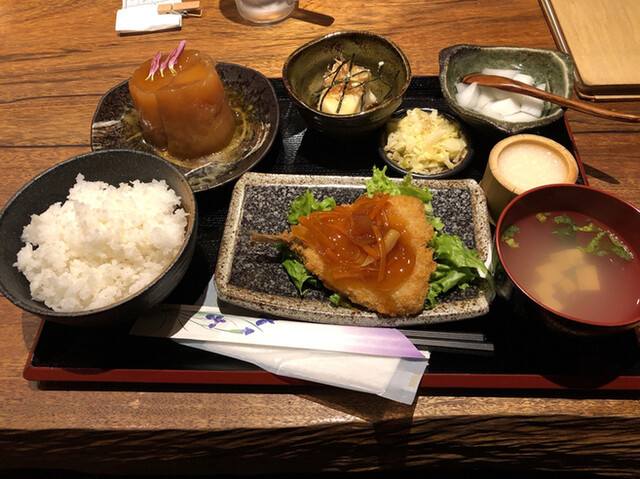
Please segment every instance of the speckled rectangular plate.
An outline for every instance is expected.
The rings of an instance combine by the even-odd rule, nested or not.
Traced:
[[[365,177],[312,176],[245,173],[235,185],[224,231],[215,276],[216,286],[220,300],[271,316],[315,322],[346,325],[391,327],[432,324],[471,318],[488,313],[491,297],[487,284],[473,285],[463,291],[457,289],[444,295],[434,308],[413,316],[391,317],[362,309],[335,307],[329,301],[329,291],[310,290],[302,299],[280,263],[279,254],[274,245],[248,241],[252,232],[277,235],[289,227],[286,216],[292,201],[309,188],[318,200],[330,196],[335,198],[337,204],[352,202],[365,191]],[[414,180],[415,185],[429,188],[433,195],[434,216],[440,216],[446,226],[444,232],[460,236],[466,246],[477,250],[481,259],[487,261],[491,252],[491,236],[485,197],[477,182],[471,179],[456,180]]]

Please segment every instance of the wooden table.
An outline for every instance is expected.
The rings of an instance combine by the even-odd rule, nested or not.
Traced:
[[[97,473],[245,473],[254,472],[371,471],[389,469],[524,469],[589,471],[633,475],[640,472],[640,401],[637,396],[597,398],[566,394],[543,394],[520,397],[487,392],[424,391],[412,406],[403,406],[374,396],[323,387],[310,387],[290,391],[238,388],[133,387],[48,389],[22,379],[22,370],[40,322],[0,297],[0,469],[31,468],[71,469]],[[4,0],[0,22],[0,147],[2,167],[0,202],[2,206],[18,188],[37,173],[66,158],[89,151],[90,120],[102,93],[128,77],[136,66],[159,50],[168,51],[185,37],[191,46],[212,53],[218,60],[246,65],[270,77],[280,77],[283,60],[295,47],[321,34],[342,29],[364,29],[390,36],[407,54],[415,75],[436,75],[439,49],[458,43],[555,48],[539,4],[534,0],[496,0],[419,2],[378,0],[302,0],[302,8],[332,16],[336,21],[328,27],[292,18],[272,26],[252,26],[240,18],[232,0],[203,1],[204,16],[185,19],[182,31],[118,37],[113,28],[120,0],[96,2],[69,0],[55,2]],[[590,183],[640,205],[640,127],[571,113],[567,115]],[[610,109],[640,114],[640,103],[610,103]]]

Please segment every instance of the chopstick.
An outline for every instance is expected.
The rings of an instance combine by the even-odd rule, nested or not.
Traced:
[[[490,355],[494,353],[494,345],[486,339],[485,335],[481,333],[465,332],[430,331],[406,329],[397,329],[402,333],[417,347],[423,347],[431,352],[440,352],[470,354],[475,354]]]

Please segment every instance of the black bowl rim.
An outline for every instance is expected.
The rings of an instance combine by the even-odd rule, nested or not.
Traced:
[[[458,126],[464,137],[467,143],[467,152],[464,158],[453,168],[447,171],[431,174],[419,173],[406,170],[401,167],[391,160],[384,150],[387,137],[386,125],[380,132],[378,152],[381,158],[392,168],[396,171],[405,175],[410,174],[412,177],[422,179],[439,179],[448,178],[454,176],[465,169],[473,159],[475,152],[473,142],[470,138],[468,128],[463,125],[462,122],[453,115],[436,108],[428,107],[414,107],[426,112],[436,111]],[[405,115],[408,110],[413,108],[403,108],[395,111],[390,118],[398,118]]]
[[[565,114],[566,108],[560,106],[554,114],[528,122],[503,122],[460,106],[450,94],[446,86],[446,75],[448,71],[448,66],[445,62],[450,59],[458,52],[462,50],[520,50],[551,54],[559,59],[562,63],[566,64],[569,71],[568,77],[568,99],[573,91],[573,77],[571,73],[573,66],[573,60],[570,55],[555,49],[514,46],[510,45],[487,45],[465,44],[456,44],[442,49],[439,53],[439,71],[440,88],[445,99],[450,106],[455,111],[468,116],[477,122],[507,134],[516,134],[532,130],[550,124],[559,119]]]
[[[544,185],[528,190],[512,199],[504,209],[501,214],[496,225],[495,235],[496,237],[495,245],[499,260],[508,276],[518,289],[522,293],[545,311],[554,315],[569,323],[573,323],[592,328],[593,331],[616,331],[622,329],[630,328],[640,323],[640,316],[624,321],[613,323],[604,323],[586,320],[554,311],[536,299],[527,292],[512,275],[508,268],[504,264],[502,249],[498,240],[500,232],[503,228],[504,219],[511,208],[520,201],[533,194],[536,194],[542,190],[573,189],[578,192],[588,191],[597,195],[607,196],[616,201],[632,209],[640,216],[640,208],[623,199],[616,195],[590,186],[578,184],[553,184],[549,185]]]
[[[189,201],[194,204],[193,221],[188,222],[188,229],[185,234],[184,242],[172,262],[166,266],[158,276],[146,286],[137,292],[124,298],[116,303],[100,308],[71,312],[61,312],[55,311],[42,303],[42,310],[32,308],[27,304],[23,303],[21,299],[17,298],[7,290],[4,284],[0,280],[0,290],[4,296],[17,306],[26,311],[46,319],[87,318],[100,315],[110,310],[114,309],[139,297],[159,282],[165,275],[180,259],[189,246],[196,231],[198,220],[198,210],[195,195],[183,174],[170,162],[156,155],[136,150],[122,149],[113,149],[111,150],[99,150],[77,155],[57,163],[39,173],[26,182],[7,202],[0,212],[0,219],[4,218],[5,212],[9,210],[23,193],[33,184],[57,168],[87,157],[96,156],[102,156],[108,154],[131,154],[145,156],[151,161],[158,161],[167,165],[185,184],[189,192]],[[184,203],[182,197],[180,203]]]
[[[400,101],[403,97],[410,84],[412,77],[411,67],[407,57],[397,44],[385,36],[372,32],[364,30],[342,30],[320,36],[313,39],[296,48],[285,60],[282,70],[282,78],[286,89],[293,101],[299,106],[317,115],[338,120],[342,119],[346,120],[372,114],[374,112],[384,109],[391,103]],[[300,53],[311,46],[336,37],[349,36],[352,35],[361,35],[375,38],[389,44],[395,51],[399,55],[406,70],[406,80],[402,87],[394,97],[388,99],[383,103],[371,109],[361,112],[350,114],[332,114],[320,111],[308,105],[300,99],[293,89],[289,80],[288,70],[291,63]]]

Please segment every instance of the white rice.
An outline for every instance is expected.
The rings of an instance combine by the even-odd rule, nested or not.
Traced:
[[[30,224],[25,227],[21,238],[26,244],[18,253],[15,265],[28,279],[32,298],[43,302],[55,311],[64,312],[81,311],[108,306],[138,292],[154,280],[176,257],[184,241],[188,215],[180,206],[180,198],[163,180],[144,183],[137,180],[129,184],[123,183],[116,187],[103,182],[88,182],[79,174],[64,203],[54,203],[41,215],[32,215]]]

